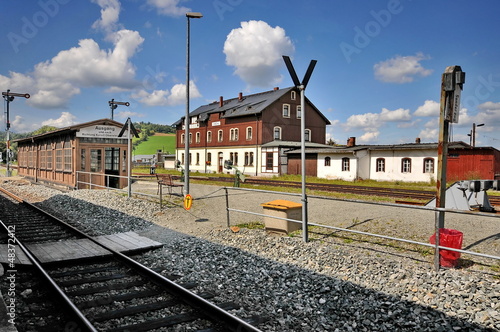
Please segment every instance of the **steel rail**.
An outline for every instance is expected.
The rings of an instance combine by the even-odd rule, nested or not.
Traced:
[[[167,278],[123,254],[111,248],[88,235],[38,207],[26,201],[22,200],[22,202],[38,211],[47,215],[68,227],[79,235],[99,245],[113,254],[113,256],[122,262],[131,267],[138,273],[149,279],[155,280],[157,284],[163,287],[172,294],[178,297],[182,302],[186,303],[202,312],[212,320],[225,326],[232,331],[247,331],[260,332],[260,330],[249,323],[235,316],[223,309],[197,295],[185,288],[173,282]],[[26,251],[29,256],[35,259],[24,246],[23,251]],[[45,273],[43,274],[50,278],[50,283],[56,285],[54,281]],[[64,293],[60,288],[60,292]],[[39,265],[42,270],[43,268]]]
[[[38,273],[42,275],[43,278],[57,294],[59,296],[63,303],[62,307],[70,312],[70,315],[74,317],[78,322],[77,324],[81,327],[85,328],[87,331],[96,332],[98,331],[86,317],[69,298],[64,292],[50,276],[41,265],[38,261],[24,245],[14,235],[10,233],[10,235],[14,240],[18,247],[20,248],[35,267]],[[8,228],[0,219],[1,226],[9,233]]]

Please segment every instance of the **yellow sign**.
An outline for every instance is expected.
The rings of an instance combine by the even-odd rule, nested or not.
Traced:
[[[189,210],[191,208],[193,201],[192,195],[188,194],[184,197],[184,206],[185,210]]]

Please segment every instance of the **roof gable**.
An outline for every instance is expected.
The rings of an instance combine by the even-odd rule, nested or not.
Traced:
[[[200,121],[206,121],[211,113],[222,113],[221,118],[229,118],[245,116],[259,114],[284,95],[295,89],[295,87],[290,87],[283,89],[276,89],[269,91],[239,97],[226,100],[218,101],[205,105],[199,107],[190,113],[190,117],[198,116]],[[324,119],[327,124],[331,123],[306,97],[306,102]],[[183,122],[184,117],[183,117],[172,125],[177,126]],[[220,105],[222,101],[222,106]]]

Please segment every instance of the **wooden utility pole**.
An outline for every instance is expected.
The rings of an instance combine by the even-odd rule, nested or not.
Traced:
[[[465,72],[462,71],[460,66],[448,66],[442,76],[440,107],[440,121],[439,130],[438,155],[438,166],[436,200],[436,208],[445,208],[446,188],[446,176],[449,134],[449,122],[458,123],[460,107],[460,101],[461,91],[465,82]],[[436,212],[435,228],[436,234],[436,247],[434,260],[436,270],[440,268],[439,259],[439,229],[444,228],[445,220],[445,212],[441,210]]]

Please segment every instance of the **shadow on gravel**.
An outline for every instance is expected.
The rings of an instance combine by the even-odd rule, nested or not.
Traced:
[[[214,302],[235,301],[244,307],[243,314],[263,316],[260,329],[269,331],[374,331],[496,331],[468,321],[465,317],[480,319],[490,324],[493,318],[489,318],[486,309],[475,310],[476,302],[469,302],[474,294],[465,294],[452,290],[442,290],[443,284],[450,281],[446,271],[441,274],[423,273],[415,280],[415,276],[398,265],[390,266],[381,265],[368,268],[367,262],[359,262],[346,255],[347,249],[318,252],[315,246],[302,244],[292,238],[245,236],[246,230],[234,235],[228,230],[217,235],[216,240],[228,243],[223,245],[180,233],[154,225],[144,219],[63,195],[59,195],[38,204],[70,215],[77,212],[79,217],[75,221],[61,213],[57,213],[62,219],[67,220],[78,228],[91,229],[107,234],[128,231],[138,231],[142,235],[165,244],[163,248],[148,252],[135,258],[151,268],[161,268],[167,273],[177,273],[185,276],[177,282],[198,281],[202,292],[208,290],[217,294]],[[314,259],[321,268],[328,266],[333,273],[337,273],[340,277],[332,277],[290,264],[285,264],[250,253],[245,250],[257,250],[271,256],[279,257],[286,256],[288,261],[303,262]],[[400,295],[392,295],[361,286],[355,282],[361,278],[367,278],[369,283],[375,283],[378,287]],[[475,287],[483,287],[481,293],[485,301],[490,301],[488,285],[471,281]],[[453,317],[444,313],[445,309],[463,317]],[[431,302],[433,307],[416,302]],[[360,274],[364,269],[369,274]]]

